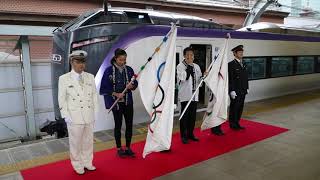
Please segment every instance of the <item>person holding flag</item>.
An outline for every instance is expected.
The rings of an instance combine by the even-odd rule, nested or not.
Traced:
[[[184,48],[183,54],[185,59],[177,66],[177,75],[179,87],[178,96],[181,103],[181,112],[183,112],[187,105],[189,100],[192,98],[193,93],[196,93],[186,110],[180,121],[180,129],[181,139],[183,144],[187,144],[189,140],[196,141],[200,140],[196,137],[195,137],[193,132],[194,130],[195,123],[198,98],[198,91],[196,91],[198,85],[199,85],[202,75],[201,69],[198,64],[193,63],[194,59],[194,50],[190,47]]]
[[[230,103],[229,120],[229,124],[230,128],[236,130],[245,129],[244,127],[239,124],[242,113],[246,94],[249,92],[248,79],[248,75],[246,67],[243,63],[243,45],[239,45],[230,50],[232,51],[234,56],[234,60],[233,60],[228,63],[229,83],[229,92],[231,101]]]
[[[133,116],[133,103],[132,92],[137,88],[138,84],[137,80],[130,81],[134,75],[134,71],[131,67],[126,65],[127,53],[122,49],[119,48],[115,50],[115,55],[111,61],[111,65],[105,71],[101,83],[100,94],[104,96],[106,110],[111,108],[114,118],[115,127],[114,130],[114,135],[116,143],[117,149],[117,153],[119,157],[129,156],[134,157],[135,153],[130,148],[132,136]],[[121,142],[121,136],[122,118],[124,115],[126,126],[125,136],[126,142],[126,150],[122,149]],[[123,93],[125,88],[127,90]],[[115,102],[116,105],[112,106]],[[116,98],[118,101],[116,102]]]

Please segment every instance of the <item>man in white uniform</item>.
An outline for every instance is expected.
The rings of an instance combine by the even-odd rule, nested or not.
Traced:
[[[69,139],[71,164],[78,175],[85,174],[84,168],[93,172],[96,168],[92,165],[93,155],[93,129],[95,118],[95,113],[98,109],[97,94],[96,87],[93,75],[84,71],[87,54],[85,51],[80,50],[76,50],[69,55],[70,63],[72,67],[72,71],[59,77],[59,87],[58,98],[61,115],[65,120],[67,124]]]

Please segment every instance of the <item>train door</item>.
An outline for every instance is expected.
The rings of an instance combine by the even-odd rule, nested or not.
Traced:
[[[175,108],[175,113],[179,113],[180,105],[180,103],[178,101],[178,84],[177,75],[175,75],[175,95],[174,102],[177,106],[176,110]],[[183,59],[183,50],[181,46],[177,46],[176,49],[176,68],[177,66]],[[177,69],[176,72],[177,74]]]
[[[203,44],[191,44],[190,47],[192,47],[194,51],[194,63],[198,64],[199,65],[202,72],[203,73],[206,69],[210,63],[212,58],[212,47],[211,45]],[[198,109],[205,108],[207,104],[208,98],[208,90],[204,84],[199,90],[199,98]]]

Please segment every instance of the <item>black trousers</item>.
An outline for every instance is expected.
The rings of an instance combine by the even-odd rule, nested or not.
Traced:
[[[239,126],[239,122],[243,111],[244,103],[246,94],[237,94],[236,98],[234,99],[230,98],[231,100],[230,104],[229,117],[229,121],[230,127],[237,127]]]
[[[196,101],[192,101],[180,121],[180,130],[181,138],[189,138],[194,136],[193,131],[194,130],[196,117],[197,103]],[[181,102],[181,114],[182,112],[186,106],[188,102],[184,101],[186,102]]]
[[[126,147],[130,147],[131,143],[132,135],[133,117],[133,104],[125,105],[126,104],[121,102],[117,104],[119,105],[117,106],[120,108],[114,107],[112,111],[113,113],[115,126],[114,131],[114,135],[116,142],[117,149],[121,147],[121,132],[122,122],[122,118],[124,115],[126,127],[125,134],[126,143]]]

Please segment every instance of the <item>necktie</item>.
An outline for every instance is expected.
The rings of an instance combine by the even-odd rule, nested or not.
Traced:
[[[83,87],[84,81],[83,77],[80,73],[79,78],[79,83],[81,87]]]

